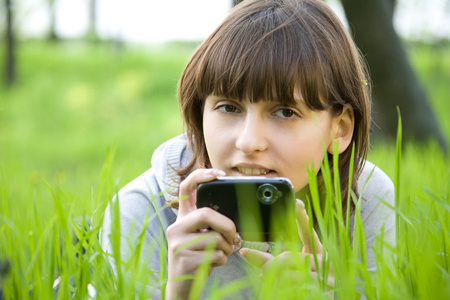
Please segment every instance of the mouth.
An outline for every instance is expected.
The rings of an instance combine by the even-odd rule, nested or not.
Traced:
[[[270,173],[274,173],[274,171],[272,170],[261,168],[256,168],[240,167],[236,167],[232,169],[244,175],[258,176],[265,175],[269,175]]]

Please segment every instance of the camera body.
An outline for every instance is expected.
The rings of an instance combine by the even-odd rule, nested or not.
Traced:
[[[289,235],[292,230],[297,231],[295,220],[295,195],[292,183],[287,178],[281,177],[239,176],[228,176],[226,177],[219,177],[214,181],[202,183],[198,186],[197,193],[197,207],[208,207],[217,211],[231,219],[235,224],[238,232],[244,240],[253,241],[268,241],[285,240]]]

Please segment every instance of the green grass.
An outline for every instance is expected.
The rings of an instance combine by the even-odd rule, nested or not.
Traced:
[[[100,298],[124,299],[142,297],[149,292],[139,287],[148,282],[148,270],[139,264],[139,254],[124,266],[120,277],[114,276],[96,238],[106,204],[118,189],[150,167],[151,152],[165,140],[182,132],[176,97],[176,85],[184,65],[193,49],[174,46],[157,49],[125,49],[121,52],[115,52],[107,46],[92,48],[76,43],[57,45],[29,42],[20,45],[18,59],[18,83],[10,90],[0,86],[0,258],[10,261],[9,272],[0,279],[6,299],[40,298],[87,298],[89,284],[93,285]],[[344,242],[339,250],[329,250],[333,266],[341,266],[337,288],[342,291],[339,298],[347,299],[355,295],[355,286],[359,286],[369,298],[388,299],[426,299],[450,297],[450,224],[450,161],[435,144],[421,145],[404,143],[402,152],[396,152],[396,144],[379,143],[372,146],[369,159],[380,166],[393,180],[398,179],[399,245],[390,251],[391,255],[377,257],[381,266],[375,275],[369,275],[362,265],[356,263],[342,264],[341,252],[350,262],[356,256]],[[431,99],[447,137],[450,142],[450,126],[447,84],[450,80],[450,51],[422,45],[410,49],[411,56]],[[286,297],[304,295],[318,299],[326,296],[327,292],[307,280],[308,284],[300,287],[292,293],[286,290]],[[215,292],[217,298],[240,288],[238,284]],[[52,287],[57,276],[61,278],[60,290],[55,294]],[[348,229],[339,228],[344,237]]]
[[[108,47],[93,49],[76,44],[71,44],[51,47],[45,44],[25,43],[19,47],[18,64],[18,82],[11,90],[1,89],[0,113],[1,145],[0,159],[3,175],[16,184],[6,186],[32,187],[29,191],[38,192],[40,197],[48,193],[42,182],[47,182],[53,187],[59,187],[72,198],[76,196],[82,206],[91,198],[91,189],[96,187],[107,149],[115,148],[117,185],[122,185],[149,167],[152,151],[165,140],[181,132],[182,127],[178,112],[176,96],[176,84],[188,54],[171,49],[163,54],[162,50],[146,51],[136,51],[113,54]],[[29,199],[30,195],[19,198]]]

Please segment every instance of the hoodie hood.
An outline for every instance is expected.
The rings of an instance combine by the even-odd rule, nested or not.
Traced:
[[[182,134],[165,142],[155,150],[152,156],[151,162],[158,184],[161,188],[161,190],[164,194],[166,201],[172,201],[176,199],[177,190],[180,182],[180,177],[177,173],[177,170],[187,164],[192,156],[192,150],[188,148],[188,142],[185,134]]]

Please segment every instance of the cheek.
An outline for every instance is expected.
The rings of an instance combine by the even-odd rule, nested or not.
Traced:
[[[211,164],[213,164],[213,157],[211,157],[211,154],[215,152],[213,148],[211,148],[213,144],[214,146],[215,144],[215,133],[214,135],[215,128],[214,123],[211,123],[211,119],[208,117],[208,113],[204,113],[203,116],[203,140],[205,144],[206,149]]]
[[[308,184],[308,170],[311,170],[313,166],[315,175],[320,169],[324,156],[324,148],[327,142],[320,135],[324,133],[317,129],[315,130],[312,129],[307,131],[302,131],[304,133],[293,138],[292,135],[288,141],[288,142],[283,143],[284,147],[279,147],[279,155],[284,157],[283,163],[286,168],[288,176],[293,182],[296,190],[300,190]]]
[[[293,144],[292,148],[285,152],[288,155],[285,155],[285,163],[287,163],[292,173],[297,174],[307,174],[307,169],[312,169],[313,165],[316,172],[320,169],[321,163],[324,157],[323,146],[319,144],[311,145],[312,144],[301,147],[295,149]]]
[[[219,133],[218,129],[220,128],[218,125],[216,120],[212,117],[210,112],[204,112],[203,117],[203,135],[205,143],[208,145],[213,143],[216,137]]]
[[[207,152],[210,160],[211,165],[216,168],[220,168],[219,162],[223,161],[225,156],[230,152],[230,146],[232,143],[232,135],[230,131],[226,129],[226,127],[215,120],[211,120],[206,117],[204,119],[204,126],[203,135]]]
[[[214,150],[214,146],[218,143],[216,142],[217,138],[217,134],[211,127],[208,127],[204,128],[204,133],[203,133],[205,145],[209,156],[211,159],[211,154],[215,152]]]

